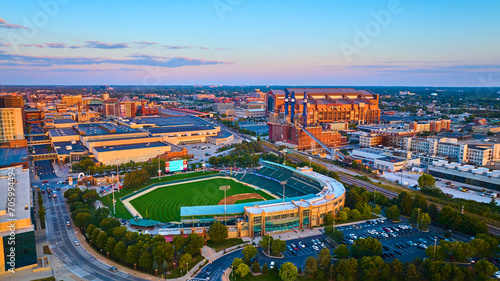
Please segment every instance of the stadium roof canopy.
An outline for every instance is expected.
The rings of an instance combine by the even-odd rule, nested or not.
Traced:
[[[195,206],[187,207],[181,207],[181,217],[212,215],[224,215],[239,214],[244,213],[244,208],[246,207],[258,205],[263,206],[261,205],[277,204],[283,202],[283,199],[273,199],[275,200],[259,201],[246,203],[227,205],[225,213],[224,210],[224,205]],[[306,200],[312,198],[316,196],[315,194],[310,194],[308,195],[295,197],[285,198],[285,203],[293,201],[298,201],[302,199]]]
[[[146,219],[137,218],[133,218],[129,220],[131,226],[147,227],[151,227],[159,224],[160,222],[158,221]]]

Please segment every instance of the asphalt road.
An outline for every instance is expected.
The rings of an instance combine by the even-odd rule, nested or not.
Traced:
[[[67,269],[85,280],[143,280],[129,275],[123,272],[114,273],[109,271],[110,266],[96,259],[81,246],[74,245],[74,241],[77,239],[73,225],[67,226],[65,222],[70,220],[70,216],[65,207],[63,195],[64,190],[56,191],[58,198],[49,199],[47,195],[43,195],[45,207],[47,211],[46,216],[46,230],[47,241],[51,246],[51,250],[53,254],[63,265]]]
[[[206,266],[204,270],[199,272],[192,280],[222,280],[222,276],[225,270],[230,267],[234,259],[238,257],[242,258],[242,250],[238,250],[233,252],[232,252],[223,256]]]

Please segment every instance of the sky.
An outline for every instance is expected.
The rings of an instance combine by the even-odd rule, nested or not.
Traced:
[[[225,0],[141,1],[123,0],[119,1],[67,0],[14,1],[0,0],[0,80],[5,85],[298,85],[323,86],[333,85],[366,86],[444,86],[491,87],[500,86],[500,1],[422,0],[345,1],[331,0],[302,1],[294,0]]]

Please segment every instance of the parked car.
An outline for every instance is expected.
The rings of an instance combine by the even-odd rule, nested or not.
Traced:
[[[115,273],[119,270],[115,267],[112,267],[108,270]]]

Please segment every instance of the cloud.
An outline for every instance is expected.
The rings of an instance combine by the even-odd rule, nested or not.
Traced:
[[[189,49],[193,47],[191,46],[174,46],[164,45],[166,46],[162,46],[168,49],[176,50],[177,49]]]
[[[182,57],[166,57],[142,55],[135,55],[125,59],[98,58],[78,57],[68,57],[34,56],[22,55],[8,54],[3,51],[0,51],[0,65],[9,66],[24,66],[47,67],[54,66],[77,65],[111,64],[137,66],[152,66],[174,68],[185,66],[215,65],[220,64],[232,64],[231,62],[197,59]]]
[[[106,49],[120,49],[129,48],[129,44],[127,43],[104,43],[97,41],[86,41],[87,45],[85,47],[89,48]]]
[[[23,47],[34,47],[41,48],[45,48],[45,46],[41,44],[22,44],[18,46]]]
[[[9,43],[0,43],[0,47],[9,47],[13,45]]]
[[[65,43],[45,43],[46,46],[50,48],[67,48],[67,44]]]
[[[6,22],[6,21],[1,18],[0,19],[0,28],[17,29],[27,29],[29,28],[21,25],[11,24],[10,24]]]
[[[136,41],[132,42],[133,44],[145,46],[150,46],[158,44],[157,42],[140,41],[139,41]]]

